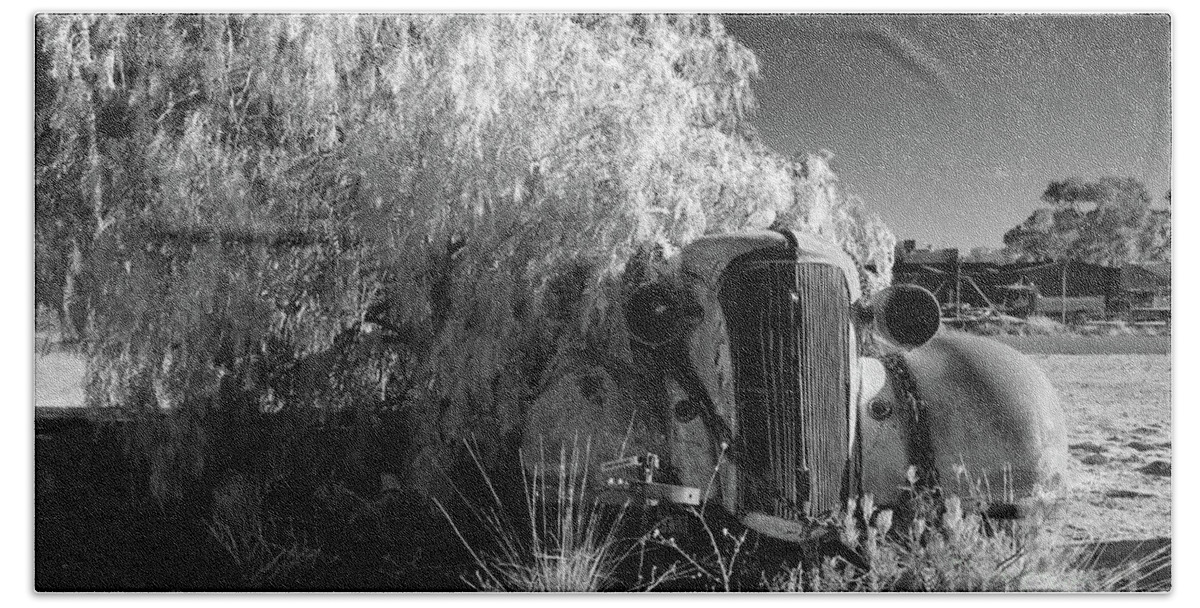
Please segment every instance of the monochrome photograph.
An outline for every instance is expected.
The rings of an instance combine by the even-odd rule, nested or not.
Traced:
[[[33,13],[33,582],[35,592],[377,592],[1164,593],[1172,590],[1172,14],[1160,12],[959,13],[305,12]]]

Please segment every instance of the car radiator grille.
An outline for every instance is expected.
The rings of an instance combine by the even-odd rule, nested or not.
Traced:
[[[752,255],[737,259],[726,270],[719,296],[728,327],[733,364],[736,407],[736,435],[734,443],[738,465],[738,508],[791,518],[804,514],[819,514],[837,509],[841,500],[849,440],[849,383],[848,368],[849,320],[848,293],[843,272],[831,265],[772,260]]]

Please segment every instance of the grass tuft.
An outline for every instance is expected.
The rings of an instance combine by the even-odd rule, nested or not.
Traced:
[[[476,450],[468,445],[469,452],[484,480],[491,504],[481,507],[463,498],[474,524],[486,531],[488,549],[479,549],[441,501],[435,502],[472,558],[476,571],[464,580],[475,589],[482,591],[560,592],[593,592],[614,589],[618,567],[632,555],[637,543],[624,541],[616,536],[627,514],[628,502],[618,506],[603,505],[589,489],[590,441],[581,448],[577,442],[569,448],[561,447],[557,465],[548,467],[543,457],[530,473],[522,459],[522,507],[518,517],[509,517],[507,508],[483,467]],[[640,587],[651,590],[672,574],[668,572],[657,576]]]
[[[305,538],[284,523],[270,517],[265,512],[265,499],[272,486],[270,481],[249,481],[239,475],[215,492],[212,515],[207,525],[208,534],[224,551],[240,575],[242,585],[252,588],[287,583],[292,575],[331,560],[321,550],[310,545]]]

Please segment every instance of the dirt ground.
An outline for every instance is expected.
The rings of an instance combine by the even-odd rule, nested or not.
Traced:
[[[1135,354],[1073,355],[1031,354],[1058,390],[1070,425],[1069,433],[1071,485],[1065,506],[1065,533],[1080,539],[1142,539],[1171,536],[1172,456],[1171,359],[1169,355]]]
[[[86,370],[84,361],[79,355],[70,352],[56,351],[58,352],[35,353],[35,405],[39,407],[82,407],[84,403],[84,394],[82,384]]]

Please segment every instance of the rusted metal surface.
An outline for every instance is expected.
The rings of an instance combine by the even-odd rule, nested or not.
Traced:
[[[740,484],[742,507],[783,517],[835,510],[840,502],[849,436],[849,334],[849,311],[845,277],[838,268],[821,264],[799,264],[793,261],[752,259],[735,262],[728,270],[722,290],[722,308],[729,319],[740,427],[736,453],[743,470],[753,481]]]

